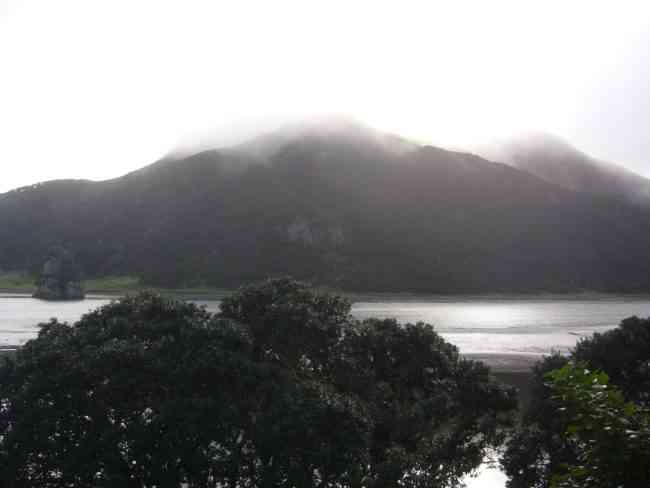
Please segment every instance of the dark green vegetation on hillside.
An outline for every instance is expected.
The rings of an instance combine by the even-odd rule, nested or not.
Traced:
[[[28,293],[33,292],[37,278],[27,273],[21,272],[9,272],[5,273],[0,273],[0,290],[7,291],[12,291]]]
[[[399,326],[394,320],[353,321],[348,300],[317,292],[286,278],[243,288],[223,301],[220,315],[211,315],[193,305],[147,293],[124,298],[88,314],[72,326],[52,321],[0,368],[0,478],[6,487],[174,487],[186,482],[191,487],[456,487],[459,478],[479,465],[487,449],[503,441],[503,428],[516,404],[512,392],[492,381],[484,364],[460,358],[457,350],[425,324]]]
[[[0,195],[0,270],[37,270],[51,244],[63,244],[75,254],[87,277],[134,275],[155,286],[212,286],[230,288],[249,281],[286,273],[340,289],[364,291],[405,291],[430,293],[568,291],[585,289],[612,292],[650,291],[650,214],[615,198],[576,192],[546,182],[528,173],[467,154],[411,145],[358,127],[328,132],[310,131],[290,136],[272,135],[241,147],[200,153],[183,159],[166,159],[118,179],[96,183],[85,181],[54,181]]]
[[[556,355],[545,358],[534,370],[531,400],[524,412],[522,424],[508,444],[502,463],[510,479],[509,488],[534,488],[561,487],[602,488],[614,486],[633,487],[646,487],[650,481],[650,320],[632,317],[622,321],[619,327],[602,334],[596,334],[579,342],[569,358]]]

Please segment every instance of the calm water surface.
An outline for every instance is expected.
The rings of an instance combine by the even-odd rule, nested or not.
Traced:
[[[460,296],[419,300],[357,301],[353,306],[353,314],[360,319],[372,317],[384,318],[393,317],[402,323],[423,321],[434,325],[437,331],[467,354],[513,354],[540,355],[555,349],[565,351],[572,347],[580,337],[616,326],[623,318],[633,315],[645,317],[650,316],[650,298],[625,298],[617,297],[594,299],[564,298],[514,299],[469,297]],[[75,322],[86,312],[111,301],[109,296],[91,296],[84,301],[68,302],[48,302],[17,294],[1,294],[0,299],[0,346],[19,345],[34,337],[38,331],[37,324],[55,317],[63,321]],[[219,300],[194,300],[211,311],[218,310]]]

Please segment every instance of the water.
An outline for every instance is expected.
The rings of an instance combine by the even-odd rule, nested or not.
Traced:
[[[556,350],[567,351],[582,337],[614,327],[624,318],[633,315],[645,317],[650,316],[650,297],[612,297],[596,299],[566,298],[493,298],[460,296],[419,300],[388,300],[359,301],[353,304],[353,314],[360,319],[371,317],[393,317],[402,323],[423,321],[431,324],[448,340],[457,345],[462,353],[482,355],[518,355],[537,356]],[[19,294],[1,294],[0,299],[0,347],[20,345],[37,335],[37,324],[55,317],[62,321],[75,322],[86,312],[111,301],[109,296],[91,296],[84,301],[68,302],[47,302]],[[218,310],[219,300],[195,300],[210,311]]]
[[[423,321],[434,325],[436,330],[466,354],[507,354],[536,355],[547,354],[552,350],[567,351],[574,346],[579,338],[615,327],[623,318],[635,315],[646,317],[650,315],[650,299],[646,297],[641,298],[563,299],[558,298],[520,299],[475,299],[458,297],[453,299],[399,302],[360,302],[355,304],[354,313],[358,318],[377,317],[395,317],[401,322],[412,322]]]
[[[496,356],[530,357],[534,359],[553,350],[568,351],[582,337],[614,327],[624,318],[633,315],[650,317],[650,297],[609,297],[594,299],[556,297],[550,298],[494,298],[458,296],[441,298],[356,301],[351,312],[358,318],[395,318],[402,323],[423,321],[431,324],[448,340],[457,345],[463,354],[484,355],[494,367]],[[87,312],[110,301],[110,297],[92,296],[83,301],[73,302],[47,302],[16,294],[0,294],[0,348],[19,345],[36,336],[38,331],[37,324],[55,317],[62,321],[74,322]],[[468,488],[504,488],[506,476],[498,470],[483,465],[476,476],[465,479]],[[218,311],[219,300],[195,300],[210,311]]]
[[[37,335],[39,323],[46,322],[51,318],[56,318],[62,321],[75,322],[85,313],[109,302],[109,297],[91,297],[82,301],[58,302],[51,302],[35,299],[28,295],[20,294],[0,294],[0,348],[4,348],[23,344]]]

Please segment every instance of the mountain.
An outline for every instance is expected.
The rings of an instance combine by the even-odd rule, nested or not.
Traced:
[[[587,192],[576,192],[505,164],[495,163],[470,154],[420,146],[348,121],[331,127],[318,124],[297,130],[284,129],[235,147],[205,151],[186,157],[165,159],[117,179],[101,182],[53,181],[0,194],[0,269],[38,269],[50,246],[60,243],[73,252],[87,275],[138,274],[148,283],[160,285],[211,285],[228,287],[272,275],[289,274],[321,284],[359,291],[404,291],[445,293],[478,292],[599,290],[604,291],[650,291],[650,218],[644,210],[616,199]]]
[[[347,117],[335,116],[323,116],[292,124],[288,124],[275,131],[262,135],[235,147],[234,152],[246,154],[255,158],[267,161],[282,149],[284,145],[307,139],[313,142],[318,141],[324,144],[330,142],[336,145],[343,143],[361,148],[365,147],[378,149],[396,156],[418,149],[419,145],[405,138],[392,134],[384,133],[373,129],[356,120]]]
[[[542,133],[528,133],[506,140],[472,148],[472,151],[488,159],[505,163],[528,172],[550,182],[575,191],[586,192],[617,197],[632,203],[650,206],[650,180],[616,164],[595,159],[580,151],[558,137]]]

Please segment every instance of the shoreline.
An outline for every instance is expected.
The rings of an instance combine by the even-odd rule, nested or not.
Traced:
[[[320,292],[341,295],[354,302],[365,301],[369,302],[382,301],[414,301],[444,302],[455,301],[498,301],[502,300],[515,301],[585,301],[630,300],[650,300],[650,291],[618,292],[583,289],[508,291],[477,291],[459,292],[393,291],[342,289],[325,285],[312,284],[311,286]],[[189,286],[168,287],[143,284],[138,277],[131,275],[114,275],[95,278],[82,279],[82,286],[87,294],[96,294],[120,296],[129,293],[135,293],[146,290],[151,290],[164,295],[191,295],[215,298],[224,296],[237,290],[238,286],[231,288],[197,284]],[[32,294],[35,289],[36,276],[23,271],[0,271],[0,293]],[[240,286],[248,284],[250,282],[241,282]]]
[[[510,301],[615,301],[641,301],[650,300],[650,292],[644,293],[609,293],[588,291],[582,292],[577,291],[564,293],[550,292],[508,293],[483,293],[453,294],[402,292],[356,292],[337,290],[322,289],[323,292],[340,295],[347,298],[353,302],[389,302],[393,301],[406,302],[439,302]],[[86,295],[95,295],[116,297],[146,291],[152,291],[164,295],[201,297],[215,299],[219,299],[236,291],[236,287],[232,289],[203,287],[189,288],[169,288],[138,286],[121,288],[108,286],[104,287],[100,286],[84,287]],[[18,286],[14,287],[0,286],[0,294],[33,295],[35,287]]]
[[[543,355],[531,355],[499,353],[479,354],[464,354],[464,358],[481,361],[490,368],[490,373],[499,383],[516,388],[520,414],[526,411],[528,406],[532,400],[532,383],[533,373],[532,369],[536,362],[542,359]]]
[[[471,353],[465,354],[461,353],[464,358],[482,362],[489,367],[491,372],[497,374],[530,373],[534,365],[545,356],[540,354],[499,353]]]

